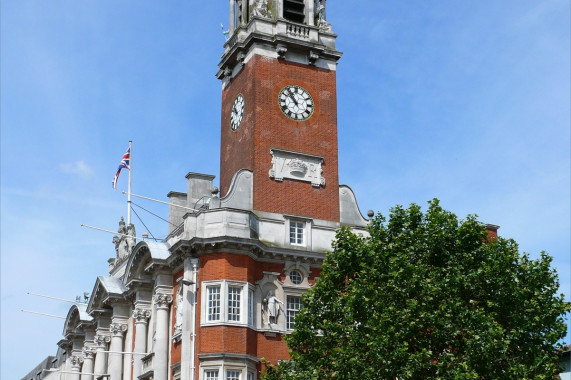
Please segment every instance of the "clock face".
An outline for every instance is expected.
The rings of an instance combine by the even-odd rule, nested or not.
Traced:
[[[243,117],[244,111],[244,98],[242,94],[238,94],[233,103],[231,112],[230,117],[230,127],[232,131],[236,131],[240,125]]]
[[[296,85],[287,85],[279,92],[278,102],[281,110],[286,116],[294,120],[301,121],[309,119],[312,115],[314,110],[314,101],[308,91],[301,87]]]

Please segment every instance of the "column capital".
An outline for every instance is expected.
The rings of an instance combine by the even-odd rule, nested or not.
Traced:
[[[95,355],[96,351],[96,347],[84,347],[83,350],[83,355],[85,359],[93,359]]]
[[[151,311],[149,309],[143,308],[137,308],[133,310],[132,315],[133,317],[136,321],[136,323],[146,323],[148,319],[149,319],[151,315]]]
[[[84,361],[84,360],[83,356],[75,355],[74,354],[71,358],[71,363],[73,368],[75,369],[79,369]]]
[[[110,342],[111,338],[107,335],[97,334],[94,338],[94,342],[99,346],[96,348],[101,348],[105,346],[105,344],[111,343]]]
[[[168,294],[156,293],[153,298],[155,303],[157,306],[157,308],[168,308],[168,306],[172,303],[173,299],[172,295]]]
[[[113,336],[123,336],[123,334],[127,331],[128,327],[127,323],[117,322],[115,322],[110,325],[110,332],[111,332]]]

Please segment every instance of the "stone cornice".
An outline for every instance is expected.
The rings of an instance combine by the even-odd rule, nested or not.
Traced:
[[[235,237],[223,236],[222,237],[206,238],[193,238],[189,240],[180,240],[172,246],[171,250],[174,254],[169,257],[170,262],[177,263],[181,258],[176,258],[179,252],[192,252],[191,256],[198,257],[203,254],[209,254],[219,252],[225,252],[248,255],[258,261],[274,263],[281,263],[285,260],[292,261],[300,261],[319,268],[326,257],[325,253],[278,247],[271,247],[256,239],[247,239]]]
[[[70,340],[66,339],[61,339],[57,344],[59,347],[65,350],[71,350],[71,349],[73,346],[72,342]]]
[[[255,31],[247,31],[248,34],[243,41],[238,41],[240,33],[238,28],[227,42],[227,49],[223,55],[219,65],[220,71],[215,75],[219,79],[223,79],[225,68],[233,66],[237,64],[239,54],[243,52],[248,51],[256,44],[279,47],[295,46],[296,50],[304,50],[318,54],[321,58],[335,62],[341,58],[342,53],[333,48],[328,47],[320,43],[305,40],[285,35],[280,33],[276,34],[268,34]],[[317,26],[299,25],[308,30],[320,30]],[[317,33],[327,35],[335,39],[336,34],[320,31]],[[278,20],[279,23],[291,24],[291,22],[284,20]]]
[[[221,353],[205,353],[203,354],[197,354],[198,358],[202,361],[213,360],[231,360],[250,361],[257,364],[260,362],[260,359],[254,356],[246,354]]]

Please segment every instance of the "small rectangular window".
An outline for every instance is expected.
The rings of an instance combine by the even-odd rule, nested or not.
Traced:
[[[295,323],[294,319],[299,312],[303,306],[302,305],[301,296],[287,296],[286,315],[286,322],[288,330],[293,330]]]
[[[303,245],[304,243],[304,230],[305,224],[304,222],[290,221],[290,244],[295,245]]]
[[[242,288],[240,287],[230,286],[228,289],[228,321],[240,321],[241,296]]]
[[[247,380],[255,380],[254,373],[250,372],[248,372],[247,376]]]
[[[217,370],[209,370],[205,371],[205,380],[219,380],[218,373],[219,375],[219,371]]]
[[[216,321],[220,320],[221,315],[220,311],[221,307],[221,301],[220,286],[207,286],[208,308],[208,321]]]
[[[241,375],[241,371],[232,370],[228,370],[227,373],[226,380],[240,380]]]

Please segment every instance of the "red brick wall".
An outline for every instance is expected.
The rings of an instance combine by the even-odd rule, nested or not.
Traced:
[[[197,315],[196,326],[197,334],[196,355],[195,359],[197,364],[196,375],[199,376],[199,364],[198,353],[220,353],[224,352],[231,353],[247,354],[257,357],[267,359],[273,363],[289,358],[288,348],[281,335],[270,337],[246,327],[226,326],[200,326],[202,290],[199,286],[197,297]],[[280,280],[285,280],[283,273],[284,263],[266,263],[258,262],[248,256],[230,253],[214,253],[201,256],[199,265],[198,280],[199,284],[204,281],[227,280],[243,281],[253,284],[262,279],[264,271],[276,272],[281,273]],[[320,274],[320,269],[312,269],[309,280],[312,285],[315,281],[314,277]]]
[[[336,72],[332,71],[255,55],[224,90],[222,95],[221,168],[220,178],[221,194],[225,195],[228,190],[233,176],[239,169],[246,168],[254,171],[254,209],[264,211],[301,215],[321,219],[335,221],[339,221],[336,77]],[[310,183],[286,179],[282,182],[277,182],[270,178],[268,173],[271,167],[270,148],[278,148],[325,157],[322,166],[326,187],[313,188]],[[310,92],[315,102],[315,112],[309,120],[301,122],[289,119],[281,111],[278,105],[278,93],[287,84],[300,85]],[[237,132],[230,131],[229,119],[233,101],[240,92],[245,97],[245,110],[242,122]]]
[[[498,236],[498,231],[497,227],[494,227],[486,226],[487,236],[488,239],[491,240],[497,240]]]

